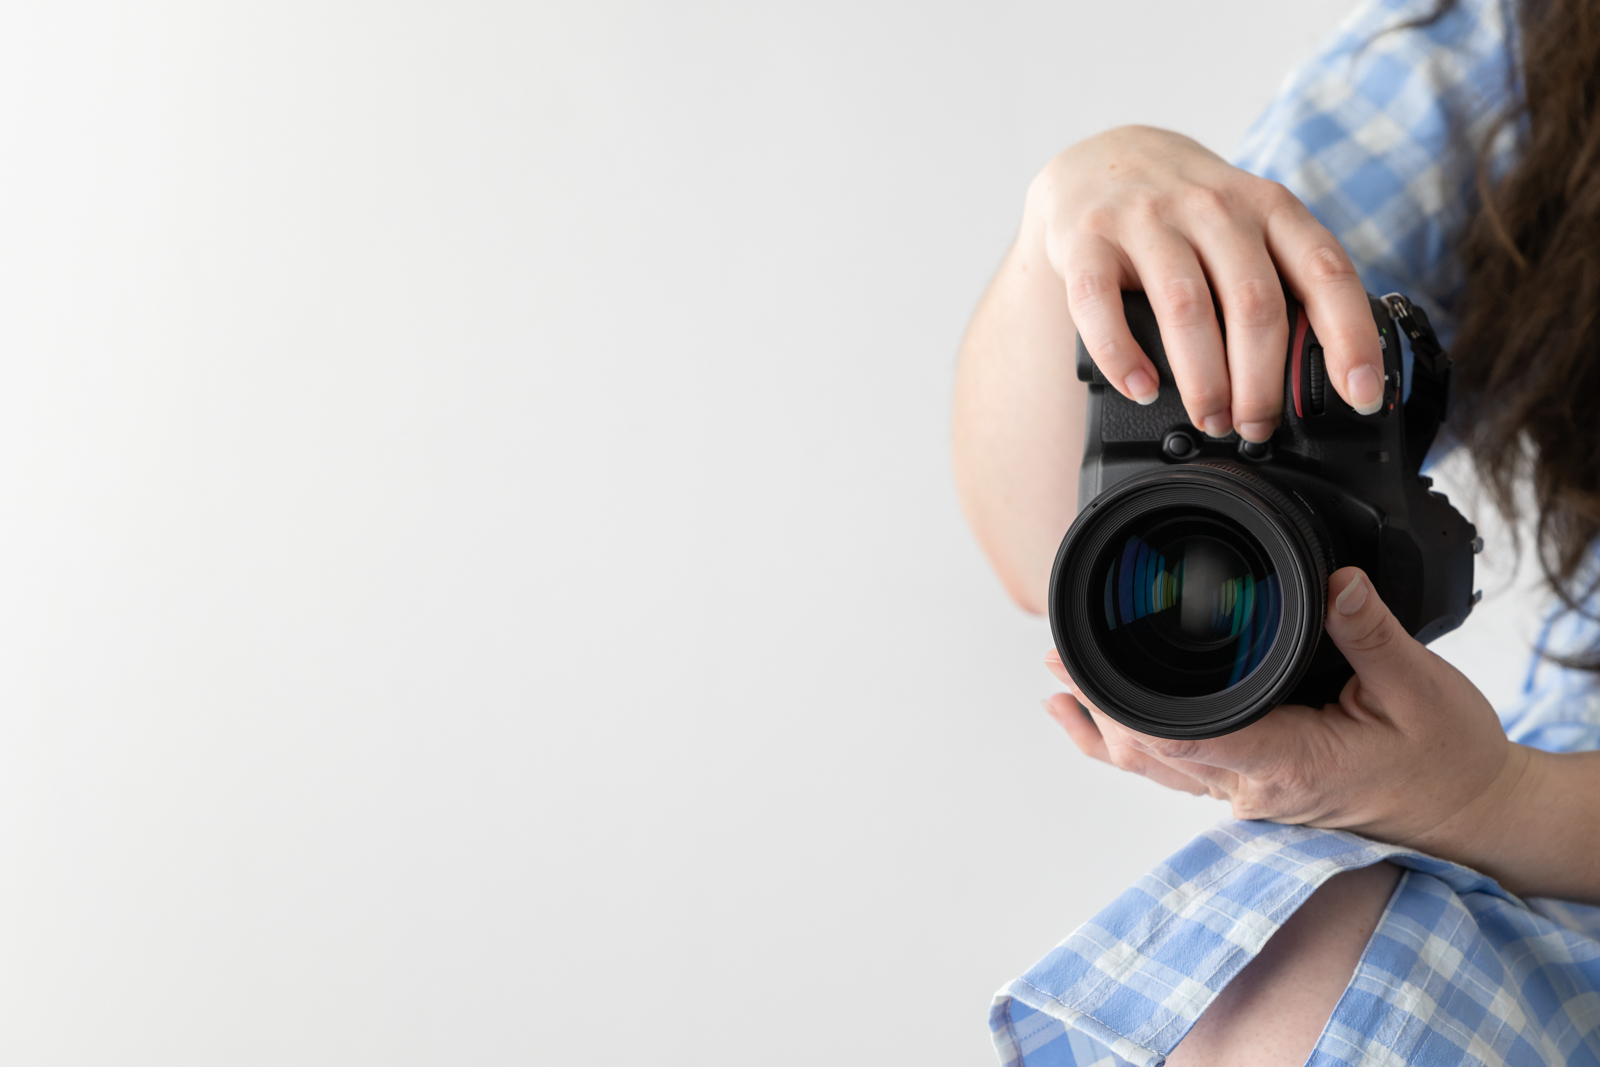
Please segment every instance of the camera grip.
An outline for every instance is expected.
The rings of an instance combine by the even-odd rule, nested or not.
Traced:
[[[1122,295],[1126,320],[1134,339],[1153,363],[1158,373],[1158,394],[1153,404],[1141,405],[1128,399],[1114,389],[1090,356],[1080,334],[1075,345],[1076,369],[1079,380],[1100,388],[1101,403],[1100,440],[1105,443],[1122,443],[1158,440],[1174,426],[1189,426],[1190,422],[1169,363],[1155,314],[1144,292],[1124,291]]]

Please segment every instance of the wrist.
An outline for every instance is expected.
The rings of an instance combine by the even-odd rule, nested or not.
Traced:
[[[1396,842],[1482,870],[1485,858],[1503,852],[1502,840],[1523,821],[1524,811],[1532,805],[1543,771],[1538,758],[1546,753],[1506,741],[1502,760],[1484,785],[1463,802],[1457,801],[1429,825]]]
[[[1553,753],[1509,743],[1505,763],[1487,789],[1429,831],[1404,844],[1485,873],[1516,894],[1593,901],[1600,900],[1600,774],[1600,753]]]

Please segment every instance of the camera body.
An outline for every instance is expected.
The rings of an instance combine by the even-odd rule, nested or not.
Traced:
[[[1079,487],[1079,514],[1059,551],[1050,584],[1050,618],[1057,647],[1075,682],[1100,709],[1138,731],[1169,737],[1210,737],[1242,728],[1283,702],[1319,707],[1336,699],[1353,670],[1323,631],[1327,574],[1345,565],[1359,566],[1406,630],[1425,643],[1460,625],[1472,608],[1476,531],[1419,470],[1448,409],[1451,369],[1422,311],[1398,295],[1369,299],[1383,349],[1385,392],[1380,412],[1363,417],[1346,404],[1329,383],[1321,347],[1299,303],[1286,293],[1290,328],[1281,426],[1265,445],[1206,437],[1188,421],[1149,302],[1142,292],[1122,296],[1129,328],[1160,374],[1159,393],[1149,406],[1129,401],[1109,385],[1078,338],[1077,376],[1088,385],[1087,431]],[[1402,327],[1411,340],[1414,358],[1410,395],[1402,402]]]

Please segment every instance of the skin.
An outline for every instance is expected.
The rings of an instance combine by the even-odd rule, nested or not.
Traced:
[[[1228,984],[1167,1060],[1167,1067],[1235,1067],[1270,1064],[1302,1065],[1309,1059],[1324,1021],[1344,990],[1399,879],[1399,869],[1385,862],[1334,876],[1297,910],[1250,964]]]
[[[1155,374],[1121,318],[1120,290],[1141,288],[1150,296],[1188,416],[1204,432],[1264,441],[1279,424],[1288,324],[1278,277],[1288,282],[1326,348],[1331,384],[1357,410],[1374,409],[1381,397],[1381,355],[1362,284],[1339,243],[1285,188],[1238,170],[1185,136],[1143,127],[1126,127],[1090,138],[1055,157],[1029,188],[1019,235],[972,319],[958,365],[953,423],[954,469],[963,508],[983,550],[1015,602],[1042,614],[1055,550],[1075,514],[1087,392],[1071,366],[1076,332],[1110,382],[1132,400],[1147,399]],[[1509,743],[1490,705],[1467,679],[1404,632],[1359,569],[1345,568],[1330,577],[1327,631],[1357,671],[1337,703],[1324,708],[1282,707],[1235,735],[1203,741],[1168,741],[1130,731],[1079,699],[1053,651],[1046,662],[1070,691],[1050,698],[1046,707],[1083,753],[1171,788],[1225,799],[1238,817],[1350,829],[1476,867],[1517,893],[1600,902],[1600,753],[1550,754]],[[1302,1064],[1354,968],[1354,956],[1288,925],[1202,1019],[1173,1064]],[[1308,914],[1366,944],[1394,881],[1387,875],[1353,878],[1317,891]],[[1228,326],[1226,347],[1213,310],[1214,292]]]

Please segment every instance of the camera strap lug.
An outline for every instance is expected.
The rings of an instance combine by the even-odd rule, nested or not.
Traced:
[[[1448,371],[1449,360],[1424,309],[1414,304],[1401,293],[1390,293],[1381,298],[1396,323],[1411,341],[1415,362],[1424,364],[1426,371],[1442,376]]]
[[[1419,471],[1425,455],[1448,414],[1453,382],[1452,364],[1424,310],[1401,293],[1390,293],[1380,298],[1398,327],[1409,338],[1413,356],[1411,390],[1405,402],[1407,466],[1413,473]]]

